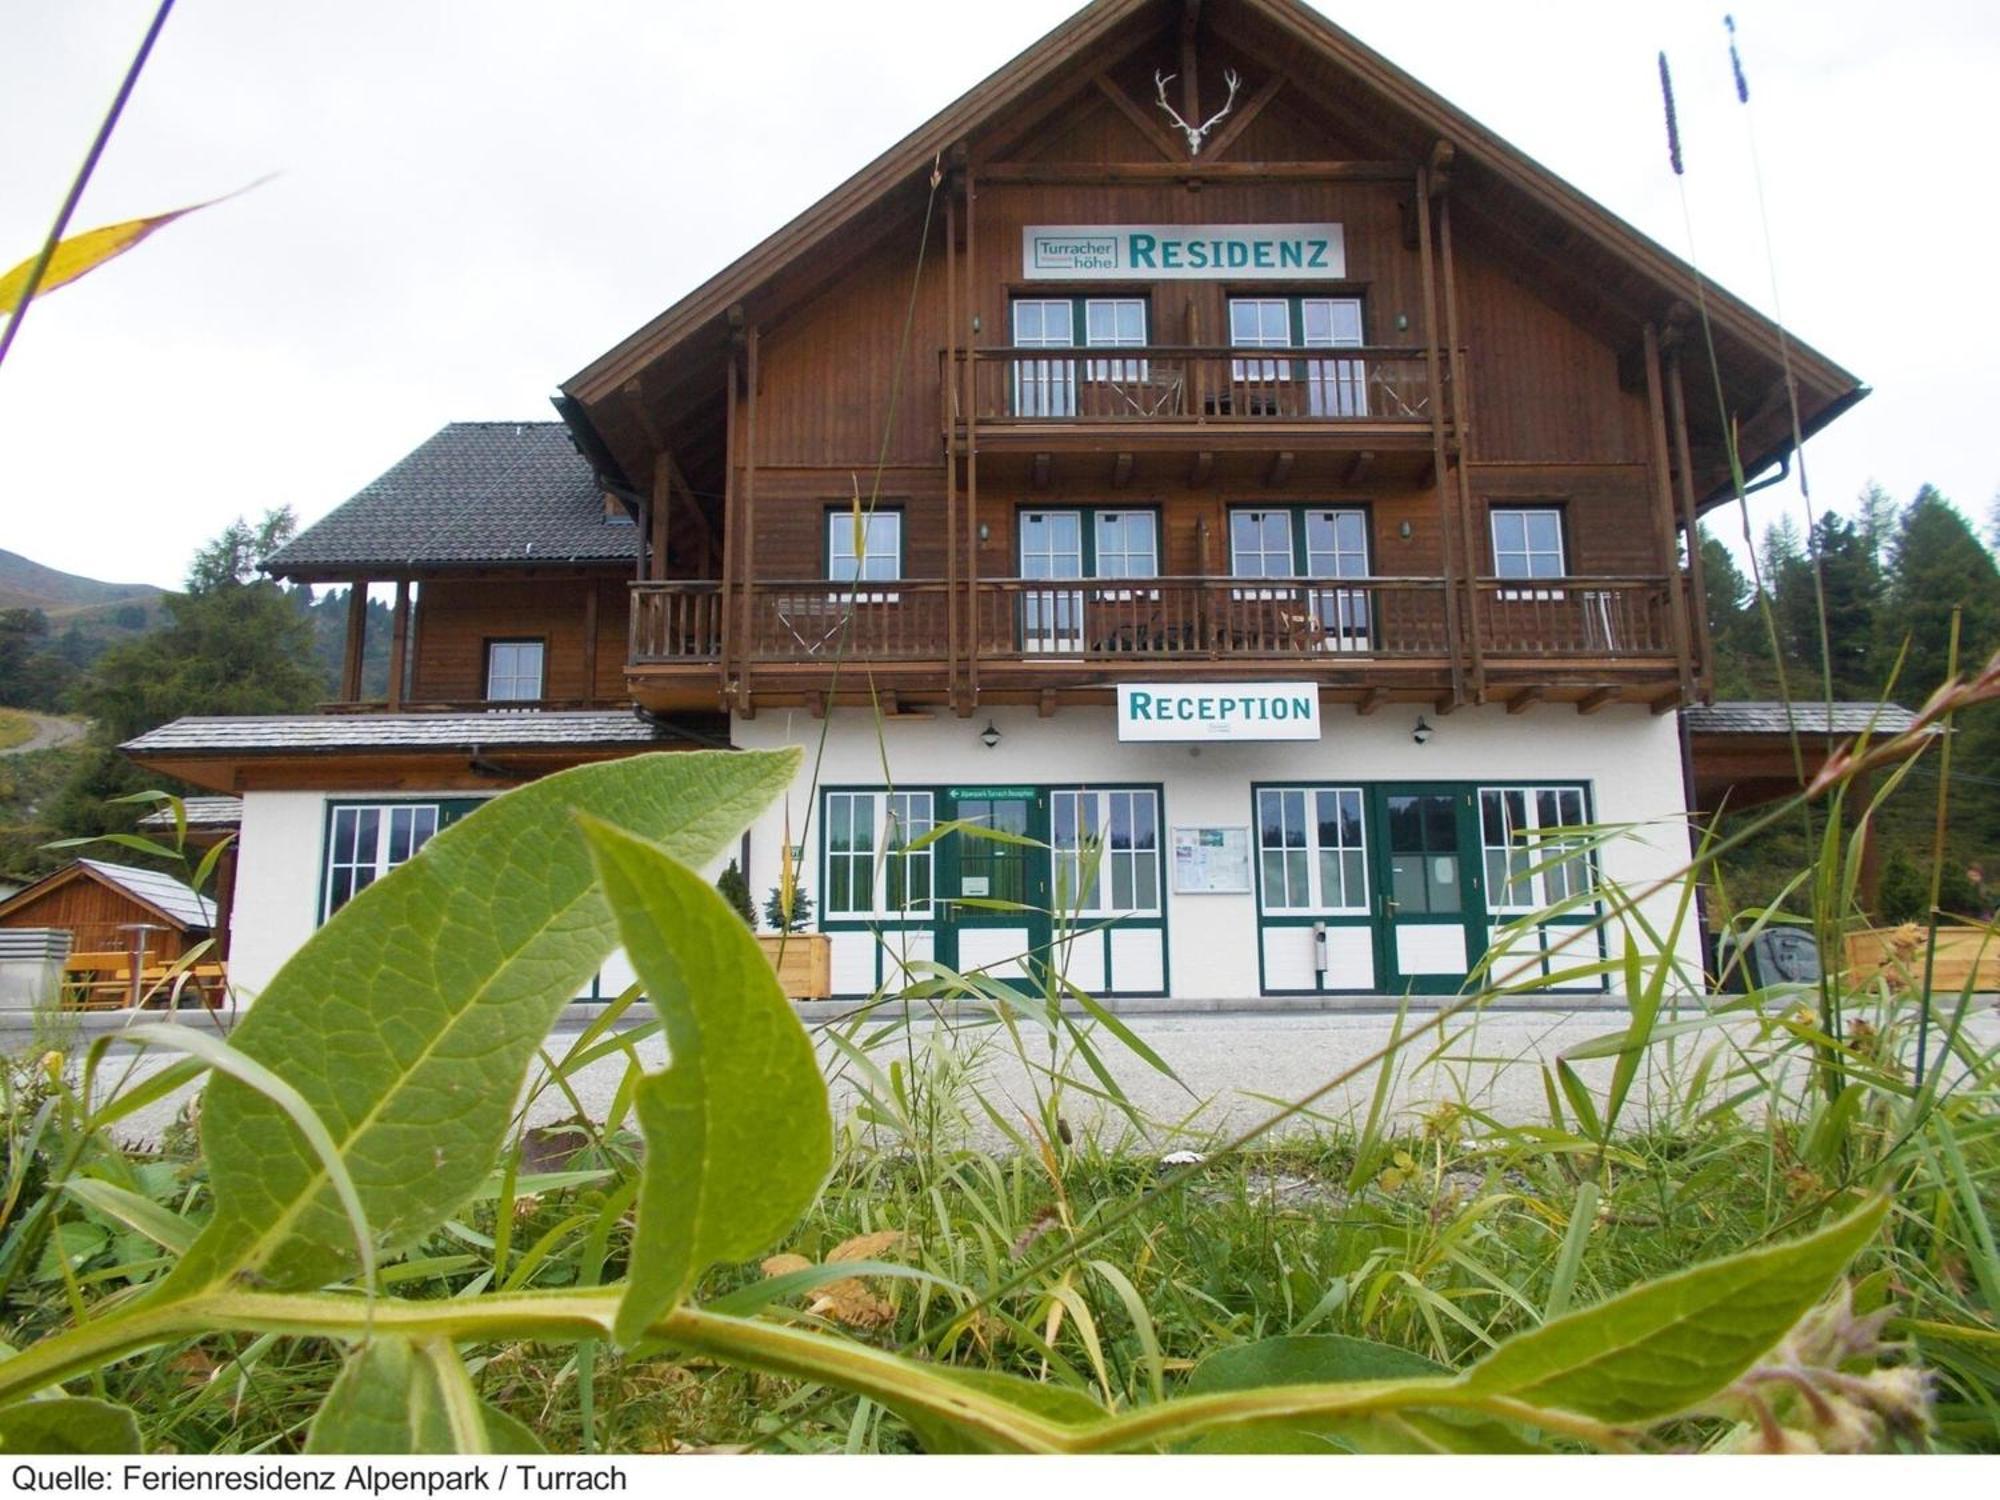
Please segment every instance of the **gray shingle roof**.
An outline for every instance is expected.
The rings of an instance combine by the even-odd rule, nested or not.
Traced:
[[[560,422],[464,422],[445,427],[377,479],[262,563],[274,575],[323,576],[330,569],[441,567],[505,564],[630,561],[636,557],[636,527],[605,517],[602,488]]]
[[[1860,701],[1837,701],[1830,705],[1823,702],[1799,702],[1788,705],[1780,701],[1721,701],[1707,706],[1692,706],[1682,711],[1691,732],[1713,734],[1788,734],[1794,726],[1799,733],[1852,735],[1870,731],[1878,735],[1899,733],[1914,723],[1915,714],[1899,705]]]
[[[305,753],[362,750],[429,750],[486,751],[542,747],[645,747],[686,741],[626,711],[500,711],[477,713],[185,717],[135,738],[119,747],[131,755]]]
[[[187,927],[214,928],[215,910],[209,900],[178,879],[160,872],[91,859],[78,859],[78,863],[143,902],[165,913]]]
[[[239,828],[242,820],[242,799],[230,796],[188,796],[181,799],[187,827],[191,829]],[[140,819],[139,826],[146,829],[171,830],[177,825],[171,808],[163,808]]]

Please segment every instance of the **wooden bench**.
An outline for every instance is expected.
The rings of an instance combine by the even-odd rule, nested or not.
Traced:
[[[61,984],[62,1008],[88,1011],[126,1009],[132,1001],[132,958],[129,952],[75,952],[64,962]],[[164,1008],[176,999],[183,1005],[195,1000],[212,1010],[224,1003],[227,993],[224,963],[196,963],[178,971],[168,964],[147,964],[139,973],[139,998],[143,1008]]]

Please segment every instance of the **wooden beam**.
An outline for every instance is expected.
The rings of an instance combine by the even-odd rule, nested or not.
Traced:
[[[1294,465],[1295,455],[1291,450],[1280,450],[1274,454],[1265,474],[1265,485],[1270,488],[1277,488],[1283,486],[1290,474]]]
[[[1679,690],[1658,695],[1649,705],[1650,711],[1654,716],[1659,716],[1678,708],[1685,699]]]
[[[353,579],[350,583],[350,593],[344,646],[341,697],[344,702],[359,702],[361,694],[362,668],[365,649],[367,582]]]
[[[1358,485],[1369,471],[1376,457],[1372,450],[1362,450],[1355,453],[1349,462],[1343,475],[1343,483],[1348,486]]]
[[[1046,719],[1054,716],[1057,706],[1055,690],[1045,688],[1040,693],[1037,706],[1038,717]]]
[[[1459,557],[1453,543],[1449,502],[1443,482],[1445,467],[1445,425],[1442,404],[1434,394],[1441,390],[1438,301],[1433,256],[1430,205],[1427,171],[1419,169],[1416,195],[1427,386],[1433,396],[1431,403],[1432,455],[1420,487],[1435,487],[1441,532],[1446,634],[1450,649],[1450,671],[1453,700],[1463,700],[1465,693],[1464,660],[1468,624],[1460,613],[1460,589],[1466,588],[1469,602],[1471,571],[1469,559]],[[1476,612],[1469,628],[1477,629]]]
[[[1214,455],[1212,451],[1200,450],[1195,453],[1190,463],[1187,484],[1188,488],[1201,488],[1207,484],[1212,475],[1214,467]]]
[[[738,435],[738,358],[733,349],[726,366],[726,403],[724,433],[723,563],[717,604],[719,629],[718,677],[726,692],[734,634],[730,604],[736,566],[737,538],[740,530],[736,504]]]
[[[1219,183],[1267,181],[1271,180],[1411,183],[1415,173],[1414,164],[1397,161],[1314,161],[1228,162],[1186,159],[1183,146],[1172,163],[1009,162],[991,164],[981,169],[985,181],[1014,185],[1115,185],[1125,183],[1175,183],[1191,179]]]
[[[1378,686],[1366,690],[1356,706],[1357,715],[1366,716],[1374,713],[1388,700],[1388,693],[1385,688]]]
[[[1527,686],[1517,690],[1507,699],[1506,710],[1509,715],[1520,715],[1546,697],[1546,688],[1539,686]]]
[[[1201,0],[1184,0],[1179,39],[1179,61],[1182,86],[1183,116],[1192,122],[1199,124],[1198,56],[1196,42],[1200,18]]]
[[[1273,74],[1244,105],[1225,121],[1204,144],[1203,157],[1210,162],[1226,153],[1284,87],[1286,81],[1282,74]]]
[[[1681,357],[1677,347],[1666,355],[1664,373],[1669,421],[1673,443],[1682,528],[1686,538],[1691,599],[1690,604],[1697,662],[1696,680],[1697,696],[1706,703],[1714,700],[1714,659],[1709,623],[1697,501],[1693,484]]]
[[[742,492],[743,509],[741,555],[742,596],[741,601],[741,638],[746,654],[754,637],[753,601],[755,572],[754,557],[757,528],[756,502],[758,398],[760,382],[759,356],[760,348],[760,330],[754,323],[746,333],[746,364],[745,429]]]
[[[399,579],[396,584],[392,623],[392,639],[387,682],[387,703],[390,711],[397,711],[401,708],[404,695],[406,661],[407,657],[410,587],[408,579]]]
[[[1581,715],[1593,714],[1618,699],[1620,689],[1615,686],[1607,685],[1595,688],[1577,702],[1577,712]]]
[[[1451,171],[1456,155],[1454,144],[1447,139],[1440,138],[1432,143],[1427,162],[1429,177],[1429,193],[1434,198],[1441,198],[1448,192]]]
[[[1458,705],[1456,698],[1452,696],[1447,695],[1438,697],[1432,704],[1432,709],[1440,718],[1449,716]]]
[[[1671,477],[1671,456],[1667,438],[1665,404],[1657,328],[1649,321],[1642,329],[1649,419],[1649,463],[1656,501],[1655,518],[1662,570],[1667,576],[1669,634],[1676,654],[1682,699],[1695,697],[1695,679],[1683,577],[1677,555],[1675,503]],[[1688,539],[1690,547],[1698,548],[1698,539],[1692,533]]]
[[[593,580],[585,590],[584,601],[583,671],[584,699],[588,704],[598,702],[597,675],[599,612],[599,588]]]
[[[1470,398],[1467,389],[1467,372],[1462,352],[1455,270],[1451,199],[1447,195],[1438,201],[1438,235],[1445,336],[1444,365],[1450,384],[1450,442],[1457,451],[1456,472],[1458,497],[1459,551],[1469,579],[1477,575],[1472,500],[1468,464],[1472,456],[1472,436],[1466,414]],[[1473,604],[1469,632],[1471,655],[1471,686],[1474,699],[1483,699],[1486,687],[1484,641],[1479,629],[1477,608]]]
[[[1111,483],[1113,488],[1121,490],[1129,485],[1133,472],[1134,462],[1132,452],[1126,451],[1117,453],[1114,462]]]
[[[1181,143],[1170,138],[1156,120],[1137,105],[1119,86],[1103,73],[1098,73],[1092,81],[1102,96],[1109,100],[1170,163],[1183,166],[1187,159]]]
[[[1045,452],[1035,453],[1032,463],[1032,474],[1031,481],[1034,488],[1038,490],[1046,490],[1050,487],[1052,462],[1051,454]]]

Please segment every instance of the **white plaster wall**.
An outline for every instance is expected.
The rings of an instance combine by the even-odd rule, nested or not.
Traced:
[[[244,793],[234,902],[231,919],[230,979],[241,1000],[253,1000],[287,959],[316,930],[327,796],[324,792],[252,791]]]
[[[1586,717],[1565,706],[1538,707],[1515,717],[1495,707],[1431,716],[1436,733],[1425,746],[1412,743],[1415,708],[1394,706],[1367,716],[1329,705],[1319,743],[1119,744],[1111,709],[1069,709],[1044,720],[1031,708],[982,710],[967,720],[942,711],[932,718],[898,717],[876,728],[866,709],[836,710],[826,726],[803,710],[770,710],[734,721],[731,738],[743,749],[803,745],[807,759],[788,797],[752,827],[749,878],[757,899],[774,883],[787,816],[794,843],[806,846],[805,881],[816,882],[819,831],[814,816],[813,784],[1161,784],[1163,826],[1252,825],[1252,781],[1577,781],[1591,786],[1598,823],[1635,825],[1600,855],[1604,876],[1635,892],[1675,871],[1688,858],[1677,719],[1636,706],[1613,706]],[[1241,998],[1258,992],[1255,895],[1189,895],[1166,892],[1171,995],[1190,999]],[[1642,907],[1662,935],[1671,924],[1677,892],[1669,888]],[[1677,949],[1689,978],[1699,974],[1700,936],[1691,917]],[[1003,738],[991,751],[978,738],[989,718]],[[1613,957],[1623,951],[1619,933],[1609,935]]]

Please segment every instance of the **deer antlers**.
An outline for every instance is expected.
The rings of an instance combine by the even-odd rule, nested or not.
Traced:
[[[1166,84],[1179,75],[1163,75],[1156,70],[1155,79],[1158,104],[1168,115],[1184,136],[1191,156],[1197,156],[1209,132],[1232,110],[1241,82],[1239,75],[1233,70],[1225,70],[1224,78],[1228,86],[1229,96],[1223,107],[1198,127],[1191,125],[1181,117],[1167,99]]]

